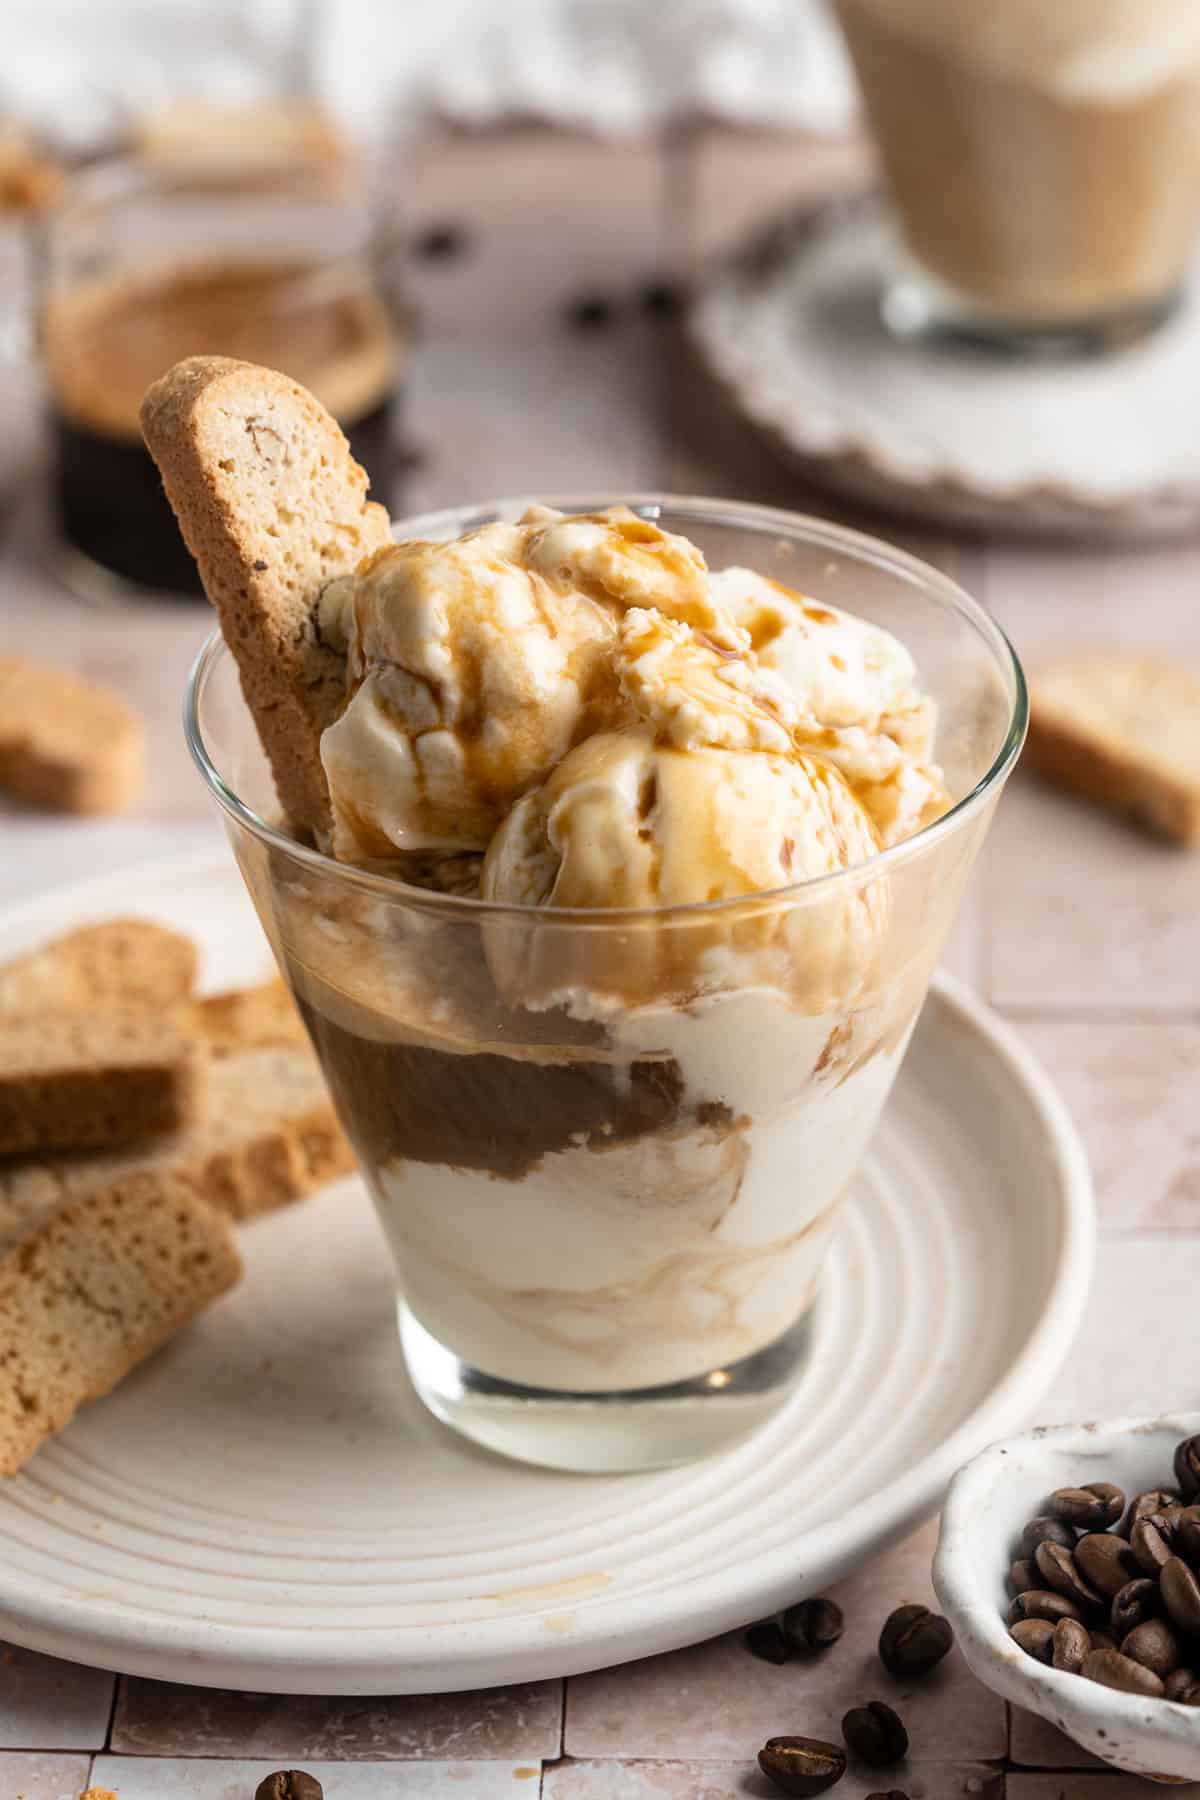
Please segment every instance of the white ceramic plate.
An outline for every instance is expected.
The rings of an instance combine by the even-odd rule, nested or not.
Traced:
[[[1193,532],[1200,520],[1200,454],[1191,403],[1200,373],[1200,282],[1193,286],[1176,316],[1158,332],[1118,352],[1089,358],[1014,360],[973,350],[899,342],[884,329],[877,314],[880,271],[889,262],[890,226],[878,199],[865,195],[782,216],[713,267],[689,311],[689,336],[702,362],[738,411],[802,472],[869,502],[943,523],[1069,538],[1132,538]]]
[[[504,1463],[461,1442],[427,1416],[408,1388],[397,1343],[390,1263],[365,1194],[355,1181],[245,1229],[246,1282],[108,1399],[92,1406],[0,1491],[0,1635],[53,1654],[163,1679],[282,1692],[418,1692],[561,1675],[673,1648],[745,1622],[822,1585],[933,1510],[959,1464],[1026,1416],[1065,1356],[1084,1306],[1094,1244],[1087,1164],[1061,1104],[1017,1038],[964,993],[946,982],[930,997],[866,1170],[848,1206],[817,1313],[813,1359],[790,1402],[760,1434],[722,1457],[681,1470],[630,1477],[565,1476]],[[268,955],[231,860],[210,854],[89,883],[0,918],[0,957],[76,923],[134,909],[187,929],[204,944],[210,985],[254,977]]]

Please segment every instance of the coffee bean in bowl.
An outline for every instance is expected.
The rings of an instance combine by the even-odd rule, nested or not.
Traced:
[[[1044,1429],[994,1445],[955,1477],[948,1494],[934,1571],[937,1596],[971,1671],[1007,1700],[1048,1719],[1089,1752],[1131,1774],[1183,1782],[1200,1780],[1200,1513],[1200,1414],[1148,1420]]]

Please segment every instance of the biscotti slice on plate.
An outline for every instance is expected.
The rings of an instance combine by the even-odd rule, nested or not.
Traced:
[[[121,698],[67,671],[21,658],[0,658],[0,790],[29,805],[51,811],[84,815],[113,813],[129,805],[139,792],[144,775],[143,734],[139,720]]]
[[[176,364],[147,391],[141,415],[143,433],[238,668],[243,691],[272,769],[279,799],[293,826],[324,840],[330,827],[330,803],[319,752],[321,734],[343,708],[346,674],[344,656],[321,637],[317,614],[321,592],[332,579],[352,572],[363,558],[391,540],[386,509],[366,500],[368,481],[332,416],[303,387],[275,371],[225,358],[201,356]]]
[[[197,1197],[163,1176],[141,1175],[94,1192],[65,1206],[0,1258],[0,1475],[14,1475],[45,1439],[66,1425],[81,1404],[106,1393],[240,1278],[241,1263],[227,1220]]]
[[[198,960],[197,948],[188,936],[152,921],[138,918],[120,918],[76,929],[0,966],[0,1014],[74,1011],[111,1003],[133,1006],[167,1007],[187,1000],[194,989]]]
[[[1031,681],[1031,713],[1027,762],[1048,780],[1127,817],[1149,830],[1183,844],[1200,844],[1200,678],[1175,664],[1148,657],[1113,653],[1068,660],[1044,669]]]
[[[302,1198],[354,1168],[353,1156],[335,1116],[316,1061],[307,1050],[266,1048],[230,1054],[211,1065],[208,1119],[140,1151],[41,1158],[18,1165],[0,1166],[0,1245],[18,1238],[72,1198],[137,1173],[171,1176],[187,1191],[241,1220]]]
[[[289,991],[281,980],[276,979],[253,988],[221,992],[194,1000],[189,1011],[189,1020],[192,1028],[214,1056],[225,1056],[240,1050],[262,1046],[299,1046],[307,1044],[304,1027]]]
[[[121,1146],[154,1137],[192,1123],[202,1117],[206,1092],[207,1061],[203,1049],[186,1036],[174,1018],[144,1010],[109,1009],[104,1011],[8,1016],[0,1020],[0,1156],[38,1151]]]

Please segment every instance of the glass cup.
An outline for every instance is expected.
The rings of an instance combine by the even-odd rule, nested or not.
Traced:
[[[308,386],[337,418],[378,494],[386,500],[394,478],[394,411],[403,358],[403,332],[392,258],[396,237],[355,163],[158,167],[129,156],[97,164],[79,174],[44,225],[38,335],[48,391],[62,570],[71,587],[93,598],[133,592],[201,595],[199,579],[141,435],[138,414],[144,389],[176,360],[194,353],[224,354],[280,368]]]
[[[482,1445],[530,1462],[572,1470],[627,1470],[674,1464],[716,1450],[759,1424],[782,1402],[805,1361],[810,1315],[837,1215],[891,1087],[974,858],[1024,735],[1027,702],[1020,668],[1001,630],[952,580],[901,551],[833,525],[758,506],[656,496],[627,500],[638,514],[696,541],[714,568],[737,563],[887,627],[908,646],[940,711],[937,751],[954,804],[942,819],[861,867],[750,898],[651,910],[538,910],[416,888],[330,859],[281,830],[272,784],[228,649],[215,637],[201,655],[187,696],[191,750],[221,807],[239,865],[282,970],[303,1014],[397,1263],[401,1338],[413,1386],[432,1413]],[[521,512],[521,502],[448,511],[404,522],[401,535],[440,540]],[[588,495],[557,502],[573,512],[613,503]]]
[[[970,0],[835,0],[892,197],[904,253],[884,295],[884,319],[898,334],[966,336],[1008,350],[1091,350],[1128,342],[1169,317],[1179,298],[1200,222],[1200,11],[1191,0],[1005,0],[1001,4],[972,4]]]

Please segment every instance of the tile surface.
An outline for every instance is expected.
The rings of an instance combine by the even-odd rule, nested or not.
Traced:
[[[346,1761],[396,1759],[538,1761],[559,1751],[561,1683],[552,1681],[470,1693],[352,1699],[277,1696],[196,1689],[129,1677],[122,1681],[111,1739],[113,1750],[138,1755],[226,1757],[234,1755]]]
[[[75,1800],[78,1793],[88,1782],[89,1757],[83,1756],[43,1752],[0,1752],[0,1794],[7,1800]]]
[[[300,1767],[323,1783],[327,1800],[459,1800],[521,1800],[522,1794],[536,1800],[541,1765],[497,1763],[448,1762],[367,1766],[307,1759]],[[92,1778],[95,1785],[111,1787],[120,1800],[251,1800],[258,1783],[284,1765],[277,1761],[176,1759],[137,1759],[106,1755],[97,1758]]]
[[[1195,1231],[1200,1225],[1200,1024],[1189,1022],[1031,1021],[1024,1026],[1024,1034],[1057,1084],[1082,1133],[1095,1180],[1101,1223],[1106,1228],[1157,1228]]]
[[[115,1680],[112,1675],[54,1659],[14,1646],[0,1646],[0,1748],[71,1750],[99,1748],[104,1745],[112,1708]]]

